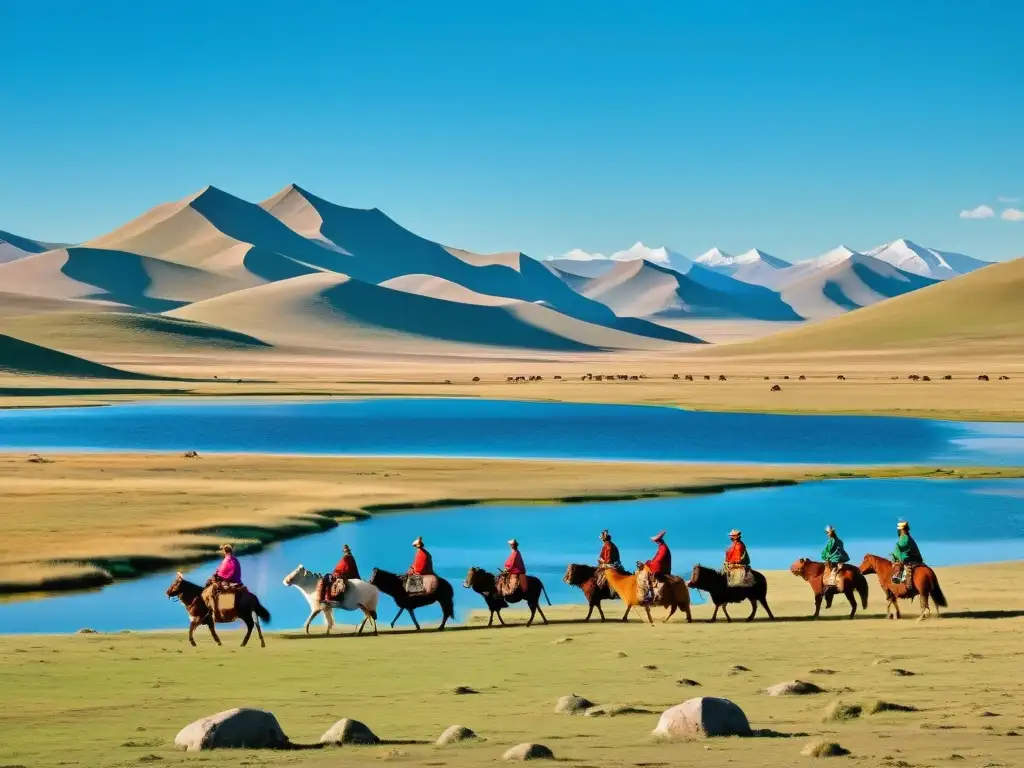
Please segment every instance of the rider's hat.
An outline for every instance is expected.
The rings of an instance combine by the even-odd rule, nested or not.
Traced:
[[[514,547],[518,547],[518,543],[517,540],[513,538],[514,539],[511,539],[507,542],[509,546]]]
[[[412,543],[413,548],[414,547],[421,548],[423,547],[423,540],[421,536],[418,536]]]
[[[900,530],[904,530],[909,529],[909,523],[906,521],[901,520],[897,524],[897,529]]]
[[[825,528],[825,530],[826,534],[830,534],[835,533],[835,530],[833,526],[829,525],[828,524]]]
[[[652,541],[657,542],[661,542],[666,534],[666,531],[663,530],[651,538]]]
[[[227,554],[232,553],[233,549],[230,544],[222,544],[219,548],[219,550]]]
[[[609,531],[607,529],[603,529],[600,535],[600,539],[603,540],[609,539],[610,537]]]
[[[741,537],[742,533],[741,531],[737,529],[732,529],[729,534],[730,538],[737,538]]]
[[[344,543],[343,548],[343,552],[350,553],[351,553],[351,550],[349,545]]]

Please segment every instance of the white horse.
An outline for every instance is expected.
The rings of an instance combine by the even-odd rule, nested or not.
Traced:
[[[367,621],[372,621],[374,634],[377,635],[377,608],[379,597],[379,592],[377,587],[365,581],[357,579],[349,579],[341,601],[331,601],[322,606],[318,599],[317,584],[324,575],[310,571],[301,564],[283,580],[284,586],[294,586],[301,592],[310,606],[311,612],[304,625],[305,633],[309,634],[310,623],[319,613],[323,612],[327,625],[327,635],[335,626],[333,615],[334,608],[349,611],[362,610],[364,618],[358,629],[358,634],[362,633]]]

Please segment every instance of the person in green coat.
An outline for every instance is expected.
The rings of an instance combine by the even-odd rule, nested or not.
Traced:
[[[828,537],[821,556],[825,564],[825,572],[823,578],[825,584],[834,584],[835,574],[842,564],[849,562],[850,558],[844,547],[842,540],[838,537],[835,529],[830,525],[824,529]]]
[[[900,521],[897,526],[898,538],[895,548],[891,556],[896,566],[892,579],[894,583],[902,582],[905,567],[922,564],[923,560],[921,553],[916,543],[910,534],[910,527],[908,522]]]

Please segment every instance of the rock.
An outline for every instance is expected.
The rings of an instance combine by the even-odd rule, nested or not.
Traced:
[[[801,751],[801,755],[808,757],[833,757],[849,755],[850,752],[837,743],[823,740],[818,740],[808,743]]]
[[[735,665],[731,667],[728,674],[733,675],[748,672],[751,670],[743,665]]]
[[[502,759],[508,761],[546,759],[553,760],[554,756],[553,751],[544,745],[533,743],[523,743],[509,749],[503,754]]]
[[[476,694],[479,692],[471,687],[465,686],[458,686],[453,688],[451,692],[455,695],[471,695]]]
[[[175,746],[186,751],[197,751],[224,748],[263,749],[286,747],[289,741],[272,712],[260,709],[238,708],[224,711],[193,722],[181,730],[175,738]]]
[[[553,644],[562,644],[571,643],[574,639],[570,637],[564,637],[555,640]]]
[[[642,667],[645,670],[653,671],[658,669],[659,668],[655,665],[651,664],[647,664]]]
[[[440,746],[444,746],[478,738],[476,734],[470,729],[461,725],[452,725],[444,731],[435,743]]]
[[[554,711],[560,714],[567,714],[574,715],[583,713],[588,709],[595,706],[594,703],[586,699],[575,694],[561,697],[556,704]]]
[[[816,668],[809,671],[810,674],[821,675],[832,675],[836,674],[835,670],[824,668]]]
[[[766,688],[764,692],[771,696],[796,695],[804,695],[819,694],[825,690],[812,683],[798,680],[793,680],[780,683]]]
[[[876,714],[884,712],[914,712],[918,711],[916,707],[878,700],[868,708],[868,714]]]
[[[668,709],[661,716],[653,734],[659,737],[669,739],[689,739],[716,736],[749,736],[752,732],[746,716],[740,707],[728,699],[709,697],[697,697]]]
[[[588,717],[596,717],[605,716],[612,717],[635,714],[651,714],[651,710],[644,709],[630,706],[595,706],[585,710],[584,715]]]
[[[616,658],[626,658],[627,654],[624,652],[620,650],[615,653]]]
[[[846,704],[838,699],[830,704],[826,707],[822,722],[845,722],[859,718],[862,713],[862,706],[854,704]]]
[[[903,677],[910,676],[914,676],[916,673],[905,669],[899,668],[894,668],[891,670],[892,674]]]
[[[682,678],[677,681],[677,684],[684,686],[691,687],[700,687],[702,684],[695,680],[686,678]]]
[[[320,737],[320,743],[331,745],[366,744],[379,744],[380,740],[366,725],[359,721],[347,718],[338,721]]]
[[[98,634],[96,630],[89,628],[82,628],[77,630],[76,634],[91,635]]]

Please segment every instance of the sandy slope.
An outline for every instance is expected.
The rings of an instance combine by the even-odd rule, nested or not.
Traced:
[[[917,350],[942,347],[952,355],[975,355],[1024,351],[1024,257],[1007,262],[999,263],[839,317],[787,332],[749,344],[734,345],[711,354],[800,353],[809,352],[905,348]]]
[[[94,300],[67,299],[35,296],[4,291],[0,291],[0,319],[30,315],[41,315],[58,312],[89,312],[98,313],[115,311],[129,311],[127,306],[108,301]]]
[[[551,350],[578,351],[590,348],[647,348],[663,344],[579,321],[533,303],[517,302],[494,305],[451,301],[366,283],[335,273],[318,273],[234,293],[179,309],[168,314],[236,330],[267,341],[297,346],[355,350],[366,349],[382,353],[388,350],[426,351],[435,343]]]
[[[123,371],[29,342],[4,334],[0,334],[0,373],[23,375],[55,376],[65,378],[87,378],[110,379],[149,378],[141,375]]]

